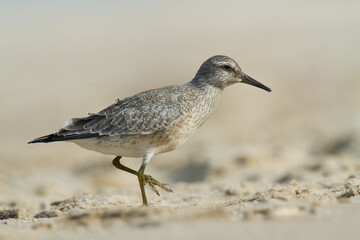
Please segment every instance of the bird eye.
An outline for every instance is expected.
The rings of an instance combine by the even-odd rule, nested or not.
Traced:
[[[231,70],[231,66],[227,65],[222,66],[223,69],[227,71],[230,70]]]

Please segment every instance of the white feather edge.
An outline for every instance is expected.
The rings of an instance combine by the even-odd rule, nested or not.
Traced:
[[[68,120],[63,124],[62,128],[65,128],[70,125],[74,122],[73,119],[70,119]]]

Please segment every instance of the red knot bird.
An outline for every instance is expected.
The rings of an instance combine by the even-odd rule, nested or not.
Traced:
[[[213,56],[203,63],[193,79],[184,85],[176,85],[150,90],[119,100],[103,110],[95,114],[91,113],[86,117],[69,119],[60,130],[55,133],[34,139],[30,143],[63,141],[72,142],[86,149],[109,155],[117,156],[112,162],[115,167],[137,176],[140,186],[143,205],[148,205],[145,189],[146,183],[159,196],[158,188],[172,192],[167,184],[161,183],[151,176],[144,173],[146,166],[154,155],[171,151],[186,142],[190,135],[207,120],[215,108],[222,92],[225,87],[238,83],[246,83],[264,89],[270,93],[271,89],[245,74],[234,60],[226,56]],[[130,157],[143,157],[142,163],[138,172],[120,163],[121,156]]]

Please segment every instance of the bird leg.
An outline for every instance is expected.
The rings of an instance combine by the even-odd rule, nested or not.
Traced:
[[[123,156],[118,156],[114,159],[113,159],[112,163],[115,167],[119,169],[135,175],[138,175],[137,171],[134,170],[123,165],[123,163],[122,165],[120,161],[122,157]]]
[[[134,175],[138,176],[140,185],[140,189],[141,187],[141,182],[143,181],[145,186],[147,183],[153,192],[154,191],[158,196],[160,196],[159,192],[156,188],[155,186],[156,186],[162,189],[167,192],[173,192],[168,186],[168,184],[159,182],[151,176],[144,173],[145,168],[144,168],[142,173],[143,177],[139,177],[140,173],[140,169],[139,172],[138,172],[121,164],[120,159],[121,161],[121,156],[117,156],[112,162],[113,165],[117,168],[121,170],[125,171]]]
[[[145,189],[145,180],[144,176],[145,166],[147,165],[142,165],[138,172],[138,178],[141,191],[141,193],[143,201],[143,205],[147,206],[148,205]]]

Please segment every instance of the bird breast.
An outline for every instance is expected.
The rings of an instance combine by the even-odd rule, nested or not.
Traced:
[[[221,94],[222,90],[218,88],[209,86],[209,87],[203,89],[199,89],[199,91],[205,92],[201,94],[197,94],[196,100],[191,102],[189,105],[190,105],[190,115],[191,120],[189,125],[193,128],[196,129],[202,125],[210,116],[213,111],[215,110]]]

